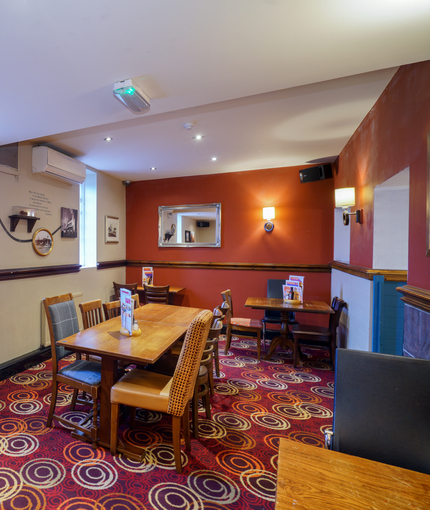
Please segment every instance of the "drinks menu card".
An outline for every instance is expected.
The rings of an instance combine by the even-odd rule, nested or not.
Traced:
[[[153,285],[153,268],[151,267],[143,267],[142,270],[142,286],[147,285]]]
[[[131,297],[131,290],[121,288],[120,291],[121,320],[121,328],[128,331],[131,337],[132,334],[133,320],[134,301]]]

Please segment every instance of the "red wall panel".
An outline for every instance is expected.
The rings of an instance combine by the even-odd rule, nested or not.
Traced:
[[[356,186],[356,208],[364,208],[364,221],[362,225],[351,223],[351,264],[371,268],[373,257],[373,193],[374,187],[406,168],[410,169],[409,251],[408,272],[408,284],[430,290],[430,258],[426,256],[426,211],[427,189],[427,135],[430,131],[430,61],[401,67],[386,89],[347,144],[339,156],[335,176],[335,188]]]
[[[299,167],[291,167],[255,171],[133,182],[127,188],[127,260],[218,262],[317,264],[327,264],[332,260],[333,248],[334,189],[333,179],[304,183],[299,180]],[[267,278],[284,278],[288,276],[282,273],[257,271],[155,268],[155,283],[187,286],[182,304],[212,308],[221,301],[220,292],[228,288],[232,290],[237,314],[261,316],[260,312],[247,311],[243,306],[247,296],[265,295]],[[221,248],[192,248],[158,247],[158,206],[205,203],[220,202],[222,206]],[[306,276],[305,299],[322,299],[330,303],[330,274],[302,273]],[[263,229],[262,208],[269,205],[276,207],[275,230],[267,234]],[[128,267],[127,272],[127,281],[140,281],[141,268]]]

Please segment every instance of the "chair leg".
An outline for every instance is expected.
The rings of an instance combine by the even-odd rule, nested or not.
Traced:
[[[182,418],[182,423],[183,431],[184,435],[185,447],[187,451],[191,451],[190,429],[189,412],[189,406],[186,406],[186,410],[183,415]]]
[[[116,454],[118,435],[118,428],[119,408],[119,404],[111,404],[111,428],[110,449],[112,456],[115,456]]]
[[[198,432],[198,386],[196,386],[193,396],[192,401],[192,412],[193,432],[193,436],[196,440],[199,437]]]
[[[261,352],[261,332],[259,329],[257,332],[257,359],[260,360]]]
[[[176,416],[172,416],[172,429],[173,445],[175,464],[176,469],[177,473],[182,474],[181,455],[180,441],[181,423],[181,417]]]
[[[329,348],[333,370],[335,370],[336,349],[336,337],[330,339],[330,344]]]
[[[217,377],[220,377],[220,366],[219,359],[218,342],[214,347],[214,352],[215,366],[215,370]]]
[[[231,326],[229,325],[227,325],[226,336],[226,340],[224,353],[225,355],[227,354],[230,347],[231,341]]]
[[[74,389],[73,392],[71,404],[71,410],[74,411],[75,409],[76,404],[78,395],[78,389]]]
[[[92,446],[94,450],[97,449],[98,433],[97,421],[98,409],[97,392],[93,390],[92,394],[93,404],[93,419],[92,423],[91,432]]]
[[[207,419],[211,419],[211,408],[209,391],[204,395],[203,400],[205,408],[206,417]]]
[[[210,367],[208,367],[209,386],[209,390],[211,395],[214,395],[214,388],[213,369],[213,357],[212,360]]]
[[[296,368],[297,366],[298,345],[298,335],[297,335],[293,333],[294,342],[293,357],[293,367]]]
[[[57,395],[58,387],[58,383],[55,381],[52,382],[52,387],[51,402],[47,420],[46,425],[47,427],[51,427],[56,404]]]
[[[264,321],[262,325],[263,331],[263,339],[262,337],[263,349],[265,353],[266,351],[266,324]]]

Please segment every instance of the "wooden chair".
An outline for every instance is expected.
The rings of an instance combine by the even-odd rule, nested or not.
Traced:
[[[210,330],[208,336],[207,346],[213,346],[213,363],[215,366],[215,371],[218,378],[220,376],[219,353],[219,337],[223,327],[222,319],[214,318],[214,320]],[[213,393],[213,382],[212,383],[212,395]],[[213,375],[211,380],[213,381]],[[213,367],[212,370],[213,373]]]
[[[116,301],[108,302],[103,304],[104,314],[105,316],[105,320],[108,320],[114,317],[115,317],[119,316],[121,312],[120,307],[120,301],[118,300]]]
[[[115,299],[118,300],[120,299],[120,289],[122,288],[130,290],[132,294],[137,294],[137,290],[138,284],[136,283],[129,284],[125,284],[113,282],[113,285],[115,293]]]
[[[152,303],[163,303],[168,304],[169,293],[170,285],[162,286],[145,285],[144,286],[145,304]]]
[[[207,419],[211,419],[210,388],[210,378],[209,374],[210,368],[208,361],[212,353],[208,353],[207,349],[205,349],[199,369],[199,372],[196,381],[192,401],[192,412],[193,436],[195,439],[199,439],[198,424],[198,402],[201,398],[204,406]]]
[[[178,360],[174,374],[171,376],[139,369],[134,369],[122,377],[111,389],[111,453],[115,456],[117,447],[119,408],[121,404],[133,407],[133,416],[137,407],[153,411],[166,413],[172,415],[172,428],[173,446],[176,470],[178,474],[182,472],[180,443],[181,423],[183,427],[186,449],[191,450],[189,423],[189,403],[192,399],[202,357],[213,315],[209,310],[204,310],[195,317],[187,330],[182,350]]]
[[[260,320],[234,317],[231,290],[229,289],[220,293],[224,301],[228,306],[226,315],[227,325],[226,335],[225,354],[227,354],[229,347],[230,349],[232,332],[236,331],[240,332],[242,337],[249,338],[255,338],[242,334],[244,333],[248,334],[251,333],[255,334],[257,341],[257,359],[260,360],[261,348],[261,334],[262,324]]]
[[[104,321],[103,316],[101,299],[89,301],[78,304],[81,312],[83,324],[83,328],[87,329],[96,325]]]
[[[337,337],[337,329],[339,324],[342,311],[346,305],[345,301],[335,297],[332,303],[332,307],[334,310],[334,314],[330,314],[329,322],[329,326],[325,327],[309,325],[300,325],[300,324],[293,326],[292,331],[294,340],[293,361],[293,366],[297,367],[297,360],[300,344],[321,346],[329,348],[330,358],[334,369],[335,366],[335,356],[337,345],[336,339]]]
[[[140,307],[139,295],[137,292],[135,295],[134,293],[131,297],[134,301],[134,309]]]
[[[52,366],[52,389],[51,402],[47,420],[47,427],[51,427],[53,418],[72,429],[77,429],[92,442],[93,449],[97,447],[98,432],[97,425],[97,402],[100,394],[101,376],[101,367],[100,363],[78,359],[74,362],[60,369],[58,367],[58,362],[64,357],[71,353],[62,347],[57,347],[56,342],[80,331],[72,294],[64,295],[42,299],[48,322],[51,342]],[[78,398],[78,390],[91,395],[92,399],[92,410],[81,420],[77,423],[55,413],[58,387],[60,383],[73,388],[74,390],[70,409],[74,410],[76,403],[87,405],[91,403]],[[92,425],[89,429],[85,426],[92,419]]]

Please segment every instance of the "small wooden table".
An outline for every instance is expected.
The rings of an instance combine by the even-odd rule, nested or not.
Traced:
[[[279,445],[277,492],[275,510],[368,510],[372,509],[385,510],[402,510],[406,509],[425,510],[430,509],[430,475],[425,474],[325,449],[307,445],[286,439],[281,439]]]
[[[169,295],[168,300],[169,298],[169,304],[173,305],[174,298],[176,294],[181,292],[185,290],[186,288],[187,287],[171,286],[169,288]],[[139,298],[142,294],[142,298],[141,301],[143,304],[144,300],[144,288],[141,286],[137,286],[137,291],[139,295]]]
[[[202,311],[201,309],[160,304],[149,304],[138,308],[134,311],[134,315],[142,332],[140,336],[131,337],[120,334],[121,321],[120,317],[116,317],[61,340],[56,343],[74,352],[91,354],[101,357],[101,384],[99,442],[101,446],[110,447],[110,390],[112,386],[118,379],[118,360],[122,360],[131,364],[141,364],[154,363],[174,344],[184,335],[192,320]]]
[[[289,312],[300,312],[322,314],[330,314],[335,312],[333,310],[329,305],[324,302],[318,301],[306,301],[297,304],[285,303],[283,299],[273,298],[259,298],[249,297],[246,301],[245,306],[255,309],[270,310],[279,311],[281,315],[281,326],[280,335],[274,338],[271,342],[269,350],[264,359],[268,360],[272,357],[273,353],[278,345],[283,344],[284,348],[289,347],[294,351],[294,345],[292,341],[288,336],[288,332]]]

